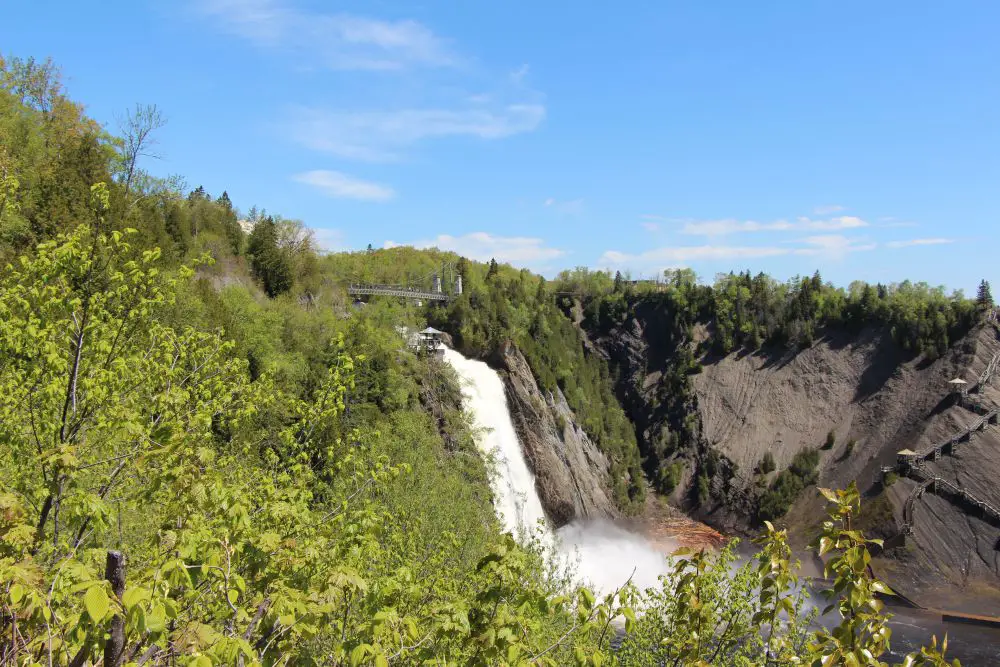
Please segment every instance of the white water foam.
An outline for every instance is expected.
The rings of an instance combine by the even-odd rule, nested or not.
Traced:
[[[468,359],[450,348],[444,348],[444,358],[460,376],[466,409],[471,412],[480,435],[477,440],[480,450],[495,461],[496,473],[491,482],[496,510],[506,530],[522,541],[534,536],[539,537],[543,546],[551,550],[556,563],[564,567],[569,563],[579,583],[588,585],[600,594],[612,593],[630,579],[641,589],[658,586],[658,576],[667,572],[665,554],[654,548],[647,540],[608,521],[578,521],[565,526],[553,533],[547,522],[542,504],[536,489],[534,477],[525,460],[508,408],[503,383],[498,374],[485,363]]]

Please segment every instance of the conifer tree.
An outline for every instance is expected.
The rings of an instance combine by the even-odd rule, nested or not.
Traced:
[[[984,310],[992,308],[994,303],[989,282],[984,279],[981,282],[978,288],[977,295],[977,303],[980,308]]]

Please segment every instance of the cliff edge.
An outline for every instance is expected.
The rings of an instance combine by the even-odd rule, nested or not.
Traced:
[[[515,346],[508,344],[501,347],[491,359],[492,364],[499,368],[505,385],[509,411],[529,465],[535,475],[537,489],[544,507],[556,528],[577,519],[594,518],[617,518],[619,514],[611,495],[608,479],[610,466],[607,458],[590,439],[576,420],[561,392],[549,393],[540,389],[525,358]]]

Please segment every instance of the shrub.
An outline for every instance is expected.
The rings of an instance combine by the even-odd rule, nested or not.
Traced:
[[[703,474],[699,474],[697,481],[697,496],[699,505],[706,505],[710,498],[710,491],[709,478]]]
[[[853,452],[855,448],[856,444],[856,439],[852,439],[847,443],[844,454],[845,457],[850,456]]]
[[[683,474],[684,466],[682,462],[675,461],[669,465],[661,465],[658,472],[660,489],[665,493],[672,493],[676,488]]]
[[[836,442],[836,432],[832,429],[828,434],[825,442],[822,448],[824,450],[829,450],[833,448]]]
[[[776,469],[775,461],[772,453],[768,450],[763,456],[758,466],[758,469],[761,474],[768,474]]]
[[[769,521],[783,516],[802,491],[808,486],[816,483],[818,477],[816,471],[819,460],[818,450],[807,448],[797,453],[793,459],[788,469],[779,473],[770,486],[760,498],[758,508],[758,518],[762,521]]]

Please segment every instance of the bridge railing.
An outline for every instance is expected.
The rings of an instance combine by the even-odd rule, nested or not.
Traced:
[[[979,393],[985,385],[991,381],[992,377],[1000,366],[1000,353],[996,353],[992,358],[987,367],[980,376],[976,384],[971,390]]]
[[[959,497],[966,503],[976,507],[982,512],[992,518],[994,522],[1000,523],[1000,509],[988,502],[961,488],[941,477],[932,475],[918,465],[914,465],[910,471],[910,475],[920,481],[920,485],[909,495],[904,506],[904,531],[908,533],[912,531],[914,520],[913,514],[915,503],[928,489],[938,495],[945,495],[939,493],[939,487],[951,495]]]
[[[348,294],[354,296],[370,295],[375,296],[395,296],[404,298],[408,298],[428,300],[440,300],[444,301],[452,299],[452,295],[441,292],[426,291],[422,289],[399,286],[379,285],[353,284],[348,286]]]

